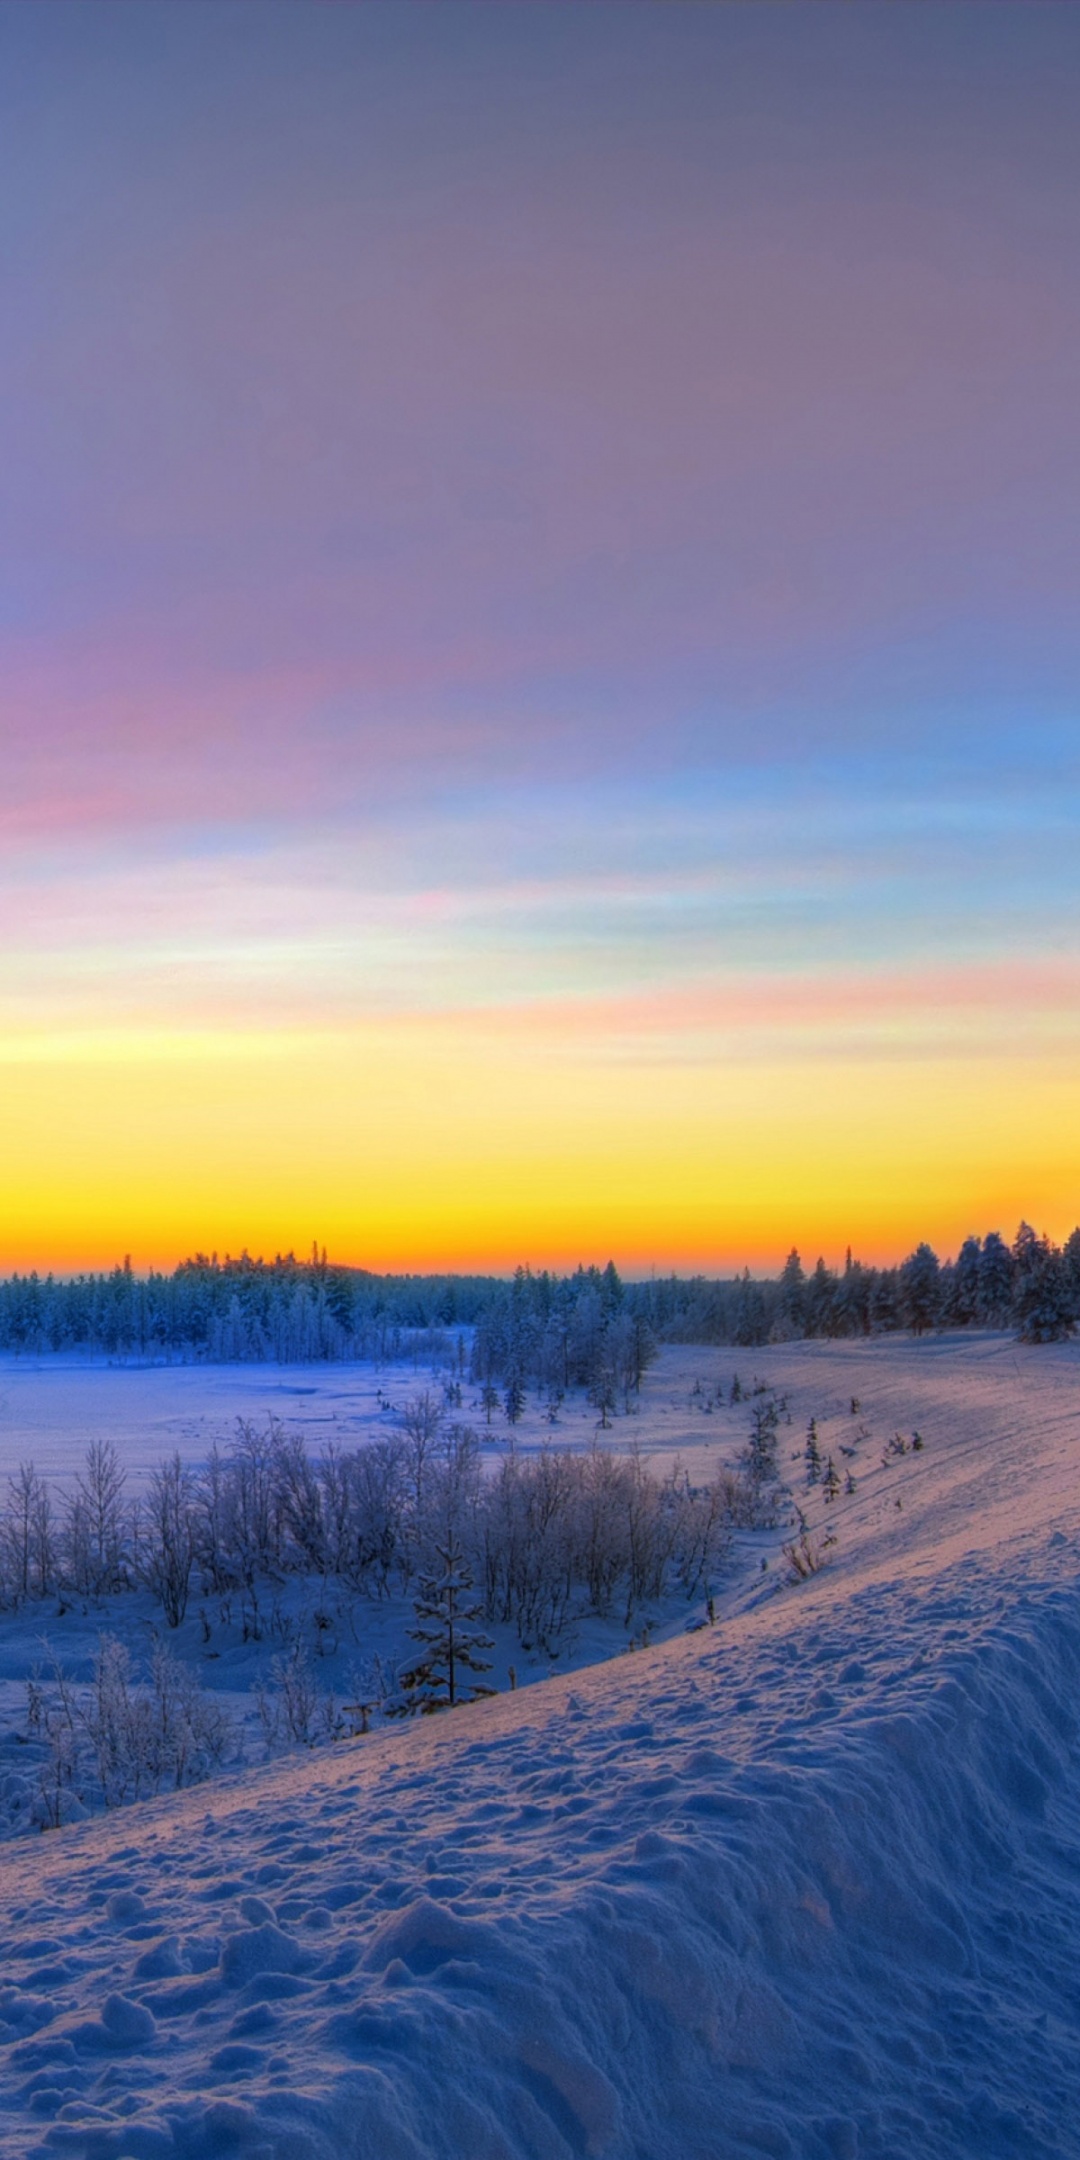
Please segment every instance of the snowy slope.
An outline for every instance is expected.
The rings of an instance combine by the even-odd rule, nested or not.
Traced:
[[[479,1706],[4,1850],[1,2153],[114,2156],[262,2154],[264,2160],[564,2160],[716,2160],[765,2154],[813,2160],[1080,2155],[1080,1511],[1080,1361],[1073,1347],[1024,1353],[1002,1342],[844,1346],[768,1352],[768,1377],[791,1389],[795,1417],[812,1410],[839,1447],[855,1392],[874,1437],[920,1427],[926,1449],[860,1472],[856,1495],[835,1504],[831,1565],[809,1583],[776,1592],[765,1579],[716,1628]]]

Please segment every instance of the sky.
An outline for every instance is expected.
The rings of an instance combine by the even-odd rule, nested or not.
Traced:
[[[1025,1218],[1059,1238],[1080,1218],[1080,438],[1075,413],[1080,321],[1080,10],[1022,5],[728,5],[289,0],[6,0],[0,40],[0,1267],[172,1264],[187,1251],[327,1247],[336,1259],[381,1268],[560,1266],[613,1255],[625,1269],[776,1267],[788,1249],[881,1261]]]

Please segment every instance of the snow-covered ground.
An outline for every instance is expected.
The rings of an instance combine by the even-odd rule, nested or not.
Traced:
[[[244,1774],[3,1850],[0,2153],[108,2160],[262,2155],[262,2160],[736,2160],[941,2160],[1080,2156],[1080,1349],[984,1338],[665,1353],[637,1416],[610,1437],[719,1461],[745,1432],[746,1405],[716,1407],[716,1383],[756,1364],[792,1405],[780,1453],[822,1570],[792,1584],[778,1534],[734,1573],[716,1626],[474,1706]],[[854,1492],[804,1488],[801,1455],[809,1416]]]
[[[24,1358],[0,1354],[0,1466],[31,1459],[41,1476],[69,1482],[80,1468],[90,1442],[108,1440],[117,1447],[134,1489],[144,1484],[151,1470],[177,1450],[187,1462],[202,1462],[213,1444],[227,1445],[241,1419],[264,1427],[269,1417],[307,1437],[314,1453],[329,1441],[350,1449],[396,1428],[402,1404],[440,1381],[424,1365],[353,1363],[287,1366],[248,1363],[179,1365],[118,1363],[61,1355]],[[769,1377],[778,1352],[667,1348],[646,1378],[641,1405],[632,1404],[631,1417],[615,1416],[608,1437],[614,1446],[638,1442],[650,1452],[679,1453],[692,1467],[707,1467],[713,1451],[734,1433],[745,1440],[747,1420],[745,1405],[731,1419],[712,1407],[721,1388],[726,1399],[736,1372],[748,1388],[758,1367]],[[527,1453],[544,1444],[581,1447],[591,1444],[599,1415],[579,1394],[568,1398],[550,1419],[545,1405],[530,1397],[513,1441]],[[495,1447],[510,1437],[501,1409],[487,1417],[477,1390],[464,1381],[458,1417],[470,1423]]]
[[[313,1458],[329,1443],[348,1450],[400,1432],[402,1407],[425,1390],[440,1398],[446,1376],[413,1363],[282,1367],[249,1364],[185,1366],[42,1357],[0,1360],[0,1472],[27,1460],[52,1481],[55,1503],[82,1470],[88,1444],[109,1440],[120,1454],[130,1495],[144,1491],[150,1472],[176,1449],[191,1466],[202,1465],[214,1443],[227,1450],[241,1421],[303,1435]],[[311,1681],[321,1697],[319,1728],[338,1705],[369,1697],[410,1653],[414,1612],[410,1595],[358,1596],[337,1580],[313,1575],[260,1584],[257,1626],[247,1598],[192,1595],[185,1622],[167,1639],[233,1721],[236,1749],[249,1761],[263,1759],[265,1738],[256,1691],[273,1690],[272,1668],[291,1644],[302,1644],[311,1658]],[[478,1392],[465,1381],[446,1418],[469,1422],[481,1434],[483,1468],[492,1472],[511,1448],[525,1458],[550,1445],[583,1453],[597,1442],[616,1453],[638,1446],[660,1474],[677,1460],[698,1480],[736,1462],[747,1441],[755,1355],[667,1350],[636,1401],[605,1425],[579,1390],[555,1409],[532,1395],[513,1431],[499,1408],[487,1414]],[[153,1635],[163,1629],[161,1607],[147,1590],[101,1600],[53,1596],[0,1612],[0,1839],[33,1825],[39,1751],[27,1745],[27,1679],[59,1667],[80,1688],[88,1684],[103,1633],[127,1647],[137,1677],[144,1675]],[[582,1614],[550,1650],[523,1647],[514,1627],[492,1623],[490,1684],[502,1689],[587,1665],[681,1631],[705,1606],[675,1595],[631,1616]],[[744,1579],[757,1577],[762,1547],[775,1554],[778,1540],[746,1534],[738,1538],[720,1602],[729,1603]]]
[[[116,1363],[62,1355],[24,1358],[0,1354],[0,1458],[6,1466],[32,1459],[40,1475],[70,1481],[92,1441],[109,1440],[118,1448],[133,1484],[143,1484],[152,1469],[176,1450],[191,1462],[202,1461],[212,1444],[228,1442],[240,1418],[264,1425],[271,1415],[290,1429],[304,1429],[315,1445],[330,1438],[352,1447],[392,1422],[394,1406],[431,1381],[427,1371],[412,1364],[377,1367],[369,1363],[311,1366]]]

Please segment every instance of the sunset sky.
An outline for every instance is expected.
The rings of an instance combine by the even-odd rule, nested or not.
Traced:
[[[266,0],[6,0],[0,22],[0,1267],[171,1264],[191,1249],[310,1247],[374,1268],[617,1261],[625,1268],[776,1266],[788,1248],[881,1260],[1027,1217],[1059,1238],[1080,1218],[1080,9],[1024,5],[286,4]]]

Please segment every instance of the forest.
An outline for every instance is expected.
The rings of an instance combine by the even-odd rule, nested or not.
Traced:
[[[170,1273],[139,1274],[128,1259],[111,1271],[62,1277],[34,1272],[0,1279],[0,1351],[31,1354],[67,1351],[117,1358],[226,1362],[302,1362],[356,1359],[440,1364],[463,1359],[468,1340],[472,1375],[482,1386],[559,1389],[604,1385],[614,1406],[620,1390],[635,1389],[657,1342],[752,1345],[778,1341],[965,1328],[1013,1328],[1024,1341],[1055,1341],[1072,1332],[1080,1315],[1080,1228],[1060,1248],[1022,1222],[1011,1245],[996,1231],[966,1239],[955,1259],[941,1260],[925,1241],[895,1268],[865,1265],[849,1254],[841,1271],[820,1260],[808,1271],[793,1250],[777,1277],[664,1277],[624,1282],[613,1263],[561,1275],[520,1266],[511,1278],[474,1275],[390,1275],[334,1264],[316,1247],[308,1259],[192,1256]]]

